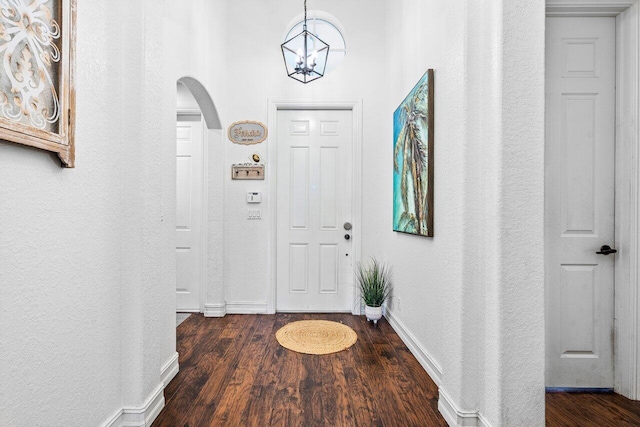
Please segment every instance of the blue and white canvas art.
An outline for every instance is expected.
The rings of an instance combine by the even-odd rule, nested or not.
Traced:
[[[434,115],[433,70],[429,69],[410,92],[394,113],[394,145],[393,230],[400,232],[430,237],[433,236],[433,130]]]

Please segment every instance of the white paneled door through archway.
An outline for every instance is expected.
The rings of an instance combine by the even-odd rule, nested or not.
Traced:
[[[203,199],[202,195],[203,175],[203,123],[201,114],[178,114],[176,134],[177,138],[176,143],[176,310],[184,312],[199,312],[201,308],[201,300],[203,273],[202,263],[203,239]]]

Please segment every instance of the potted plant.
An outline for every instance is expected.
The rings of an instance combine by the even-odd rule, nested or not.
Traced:
[[[384,264],[377,261],[376,258],[372,257],[370,265],[364,266],[359,263],[357,271],[357,279],[360,290],[360,293],[365,305],[365,314],[368,321],[373,321],[377,327],[377,321],[382,317],[382,306],[389,295],[391,291],[392,285],[390,275],[390,268]]]

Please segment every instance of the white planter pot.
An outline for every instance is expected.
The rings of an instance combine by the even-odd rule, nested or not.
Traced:
[[[365,314],[368,322],[369,321],[373,321],[376,326],[379,319],[382,318],[382,307],[375,307],[365,306]]]

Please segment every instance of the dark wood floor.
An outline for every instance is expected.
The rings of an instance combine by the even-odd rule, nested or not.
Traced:
[[[551,427],[607,427],[640,426],[640,402],[630,400],[620,395],[612,393],[608,394],[596,393],[546,393],[546,426]]]
[[[172,426],[447,426],[437,409],[437,387],[383,318],[376,329],[363,318],[345,314],[317,315],[291,314],[271,315],[229,315],[219,319],[205,318],[201,315],[192,315],[177,328],[180,371],[165,390],[166,406],[154,423],[153,427]],[[275,339],[275,332],[290,321],[318,318],[342,322],[353,328],[358,335],[358,342],[348,350],[325,356],[304,355],[282,348]]]
[[[437,387],[383,318],[376,329],[363,318],[344,314],[321,315],[279,314],[274,316],[266,315],[229,315],[220,319],[205,318],[201,315],[192,315],[177,328],[177,344],[180,357],[180,372],[165,390],[166,406],[154,423],[153,427],[170,426],[403,426],[447,426],[437,409]],[[546,425],[552,427],[568,426],[589,427],[640,426],[640,403],[614,394],[585,394],[551,393],[546,395]],[[348,350],[331,355],[317,356],[299,354],[280,347],[274,336],[279,328],[290,321],[318,318],[344,322],[358,333],[358,342]]]

